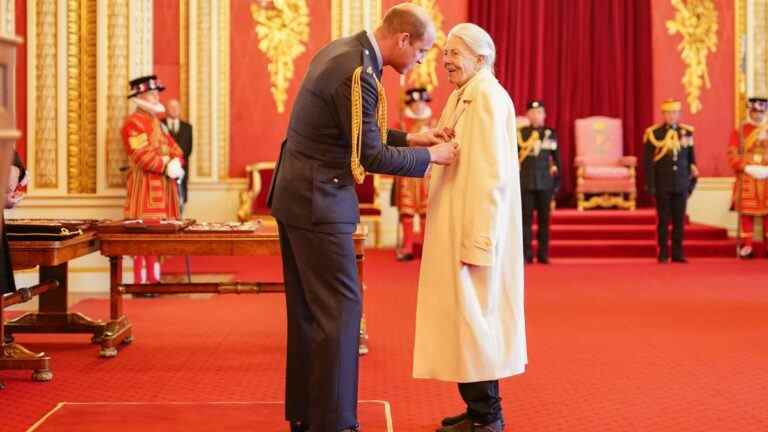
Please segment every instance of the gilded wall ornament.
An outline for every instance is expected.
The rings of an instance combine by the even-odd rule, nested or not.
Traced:
[[[443,17],[436,0],[411,0],[411,2],[421,6],[427,11],[432,18],[435,25],[436,33],[435,44],[425,56],[421,64],[415,66],[409,76],[408,83],[410,87],[423,87],[431,92],[438,84],[438,80],[436,70],[441,51],[446,41],[446,35],[442,28],[443,22]]]
[[[687,95],[687,100],[691,114],[702,110],[701,97],[702,86],[711,87],[711,83],[708,75],[707,56],[717,51],[718,13],[713,0],[670,0],[676,11],[674,19],[667,21],[666,25],[670,35],[681,34],[682,40],[678,46],[682,60],[686,65],[686,70],[682,79]]]
[[[255,30],[260,41],[258,47],[269,59],[268,69],[272,86],[271,91],[279,113],[284,113],[287,97],[287,90],[295,73],[294,61],[297,57],[306,51],[306,44],[309,38],[310,28],[310,22],[309,9],[305,0],[261,0],[251,6],[252,16],[256,24]]]

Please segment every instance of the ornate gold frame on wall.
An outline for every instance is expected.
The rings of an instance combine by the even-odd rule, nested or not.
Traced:
[[[734,17],[735,21],[734,30],[734,86],[734,115],[735,127],[737,127],[744,121],[745,115],[744,107],[746,102],[747,95],[746,94],[746,48],[745,43],[747,36],[747,19],[746,14],[747,4],[747,0],[735,0],[735,4]]]
[[[768,96],[768,42],[765,37],[768,33],[768,2],[764,0],[735,0],[734,27],[734,41],[735,47],[734,76],[734,110],[735,126],[741,124],[746,118],[746,99],[751,96]]]

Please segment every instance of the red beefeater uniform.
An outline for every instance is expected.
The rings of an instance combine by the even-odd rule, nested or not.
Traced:
[[[125,119],[122,129],[123,142],[130,161],[127,183],[127,194],[124,214],[127,219],[175,219],[179,217],[178,183],[164,174],[167,161],[176,157],[183,160],[183,152],[164,126],[157,117],[142,110],[137,110]]]
[[[751,250],[753,238],[755,216],[763,216],[768,215],[768,178],[760,179],[751,176],[745,173],[745,167],[749,165],[768,166],[768,125],[756,125],[752,123],[746,123],[742,125],[741,134],[738,129],[733,131],[728,149],[728,159],[736,174],[736,181],[734,185],[733,198],[733,207],[741,213],[741,231],[739,235],[743,245]],[[739,152],[741,139],[743,139],[744,145],[741,153]]]

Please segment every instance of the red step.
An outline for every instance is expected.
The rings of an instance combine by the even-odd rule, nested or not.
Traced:
[[[579,211],[575,209],[558,209],[552,214],[551,227],[550,256],[554,258],[622,258],[655,257],[657,252],[656,239],[656,214],[654,209],[645,208],[632,211],[620,210],[597,210]],[[735,240],[729,239],[726,229],[691,223],[687,220],[684,245],[687,256],[692,258],[703,257],[735,257]]]
[[[553,259],[560,258],[626,258],[655,257],[657,253],[655,241],[633,240],[612,241],[608,240],[594,240],[590,241],[578,240],[552,240],[550,244],[550,255]],[[735,242],[731,240],[689,240],[684,243],[685,255],[690,258],[705,257],[735,257]]]
[[[654,240],[656,236],[656,228],[655,224],[635,225],[553,225],[550,230],[552,240]],[[696,224],[690,224],[685,227],[685,240],[724,240],[728,239],[727,230]],[[537,230],[534,226],[534,235]]]
[[[633,211],[619,210],[592,210],[580,211],[573,209],[559,209],[552,213],[551,220],[551,225],[559,225],[563,224],[574,225],[644,225],[656,223],[656,214],[654,209],[641,209]]]

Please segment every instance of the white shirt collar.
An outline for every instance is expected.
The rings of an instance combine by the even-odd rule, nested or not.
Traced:
[[[379,67],[383,70],[383,60],[378,43],[377,42],[375,36],[371,31],[367,30],[366,29],[366,34],[368,37],[374,49],[378,63]]]

